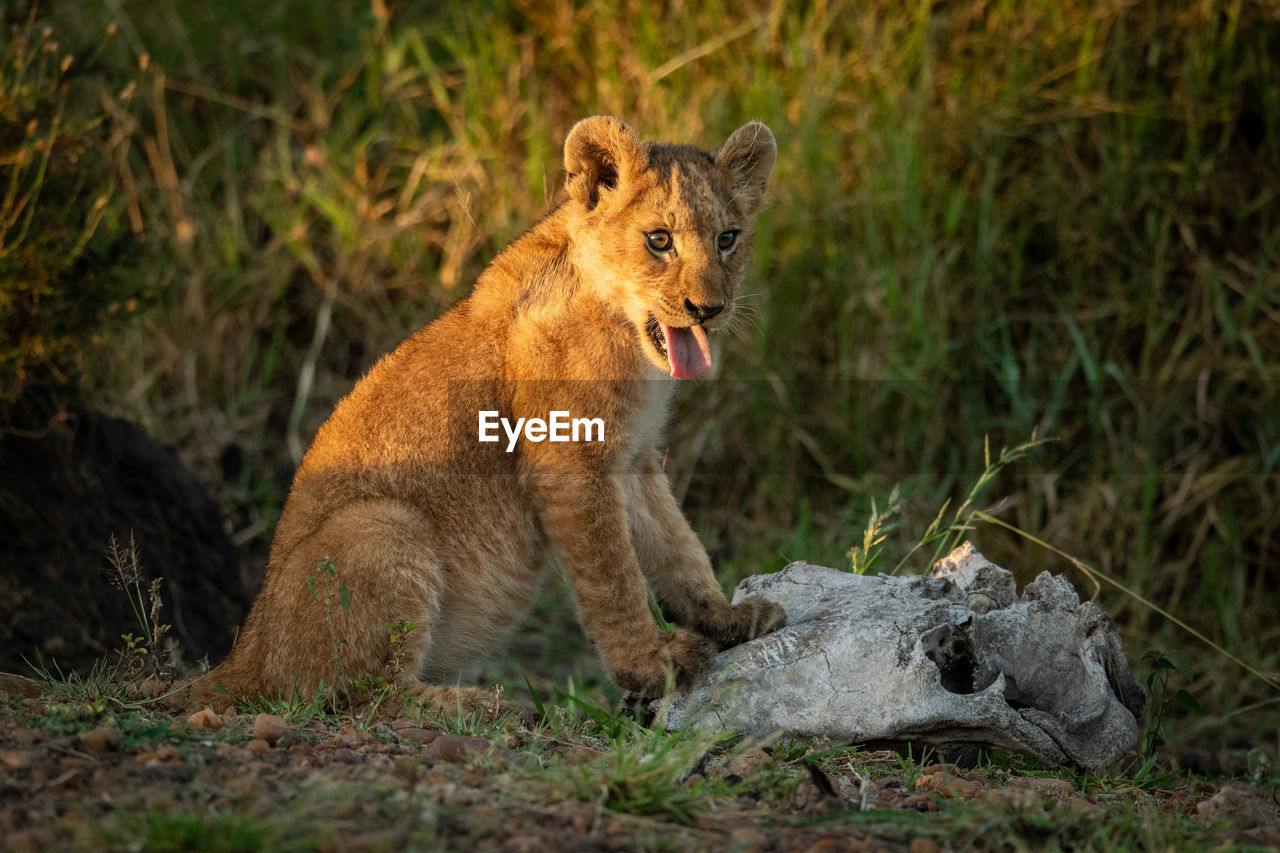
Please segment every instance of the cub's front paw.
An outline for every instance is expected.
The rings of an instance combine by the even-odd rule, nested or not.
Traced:
[[[674,671],[676,686],[686,686],[704,671],[717,650],[714,642],[699,634],[685,629],[677,628],[661,635],[660,645],[656,649],[638,646],[623,660],[611,662],[610,670],[614,681],[619,687],[645,697],[661,697],[668,685],[668,674]]]
[[[729,605],[715,613],[704,629],[704,633],[713,638],[722,650],[732,647],[764,635],[784,626],[786,622],[786,612],[780,605],[759,597],[750,597],[735,605]]]

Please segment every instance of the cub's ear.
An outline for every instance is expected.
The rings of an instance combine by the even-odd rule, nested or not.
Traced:
[[[640,141],[629,126],[617,118],[606,116],[596,116],[581,120],[572,128],[565,141],[564,163],[567,174],[566,186],[570,196],[590,211],[599,203],[601,190],[613,190],[629,174],[644,165],[644,154]]]
[[[775,162],[777,150],[773,134],[765,124],[753,120],[737,129],[714,155],[717,165],[727,168],[734,180],[734,193],[737,199],[752,213],[758,210],[764,199],[767,182]]]

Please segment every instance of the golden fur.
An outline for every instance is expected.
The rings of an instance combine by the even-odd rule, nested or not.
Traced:
[[[714,155],[689,146],[644,143],[619,119],[596,116],[577,123],[565,142],[568,199],[491,262],[468,297],[385,356],[337,406],[302,461],[275,534],[264,586],[227,661],[194,685],[187,704],[200,707],[219,698],[218,688],[243,697],[303,693],[339,680],[329,622],[341,642],[336,653],[346,678],[377,677],[398,653],[407,692],[430,705],[476,704],[478,689],[430,686],[456,677],[462,666],[495,648],[537,595],[549,551],[558,553],[575,592],[583,624],[617,685],[648,696],[661,694],[671,668],[688,680],[714,652],[781,625],[782,609],[759,599],[728,605],[704,550],[671,495],[657,450],[675,373],[704,371],[708,362],[697,354],[698,324],[711,331],[729,319],[777,148],[767,127],[754,121],[738,129]],[[546,418],[554,410],[604,421],[603,442],[520,442],[510,454],[504,433],[496,444],[477,441],[477,416],[487,409],[508,418]],[[678,628],[661,632],[650,613],[645,581]],[[420,626],[393,649],[388,626],[403,621]],[[326,622],[321,561],[332,562],[330,618]],[[670,359],[654,342],[665,325]],[[342,608],[337,587],[349,588],[349,610]]]

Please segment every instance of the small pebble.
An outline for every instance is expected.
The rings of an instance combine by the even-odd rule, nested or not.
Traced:
[[[481,738],[455,734],[442,734],[431,742],[425,751],[426,755],[438,761],[454,763],[466,763],[491,752],[496,748],[488,741]]]
[[[750,826],[740,826],[731,830],[729,836],[732,843],[753,848],[759,848],[765,846],[768,842],[767,836],[758,829]]]
[[[335,747],[356,748],[363,745],[368,739],[364,734],[355,730],[349,726],[344,726],[341,731],[333,736],[330,741]]]
[[[253,735],[255,739],[260,739],[273,746],[281,740],[287,730],[285,722],[281,717],[271,714],[261,713],[255,718],[253,726]]]
[[[187,720],[187,725],[192,729],[198,731],[218,731],[222,729],[224,724],[217,714],[208,708],[196,712],[189,716]]]
[[[136,757],[136,760],[141,763],[178,762],[178,751],[176,746],[172,745],[165,745],[156,750],[139,753]]]
[[[425,744],[431,743],[441,735],[440,731],[413,727],[403,727],[395,730],[397,735],[401,738],[414,741]]]
[[[120,730],[112,728],[100,728],[81,733],[77,738],[77,747],[83,751],[99,757],[103,756],[108,753],[119,749],[123,741],[123,734]]]
[[[1065,780],[1051,777],[1025,777],[1018,780],[1016,784],[1030,788],[1038,793],[1060,799],[1071,796],[1074,792],[1073,786]]]
[[[761,749],[757,748],[748,749],[732,758],[728,763],[727,770],[743,779],[749,778],[754,775],[762,763],[768,760],[770,756]]]
[[[33,750],[9,750],[0,752],[0,764],[11,770],[21,770],[28,769],[32,765],[36,752]]]

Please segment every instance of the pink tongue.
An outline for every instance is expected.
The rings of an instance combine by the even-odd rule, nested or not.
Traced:
[[[710,367],[710,351],[705,329],[700,326],[677,328],[660,323],[665,340],[672,377],[680,379],[701,377]]]

